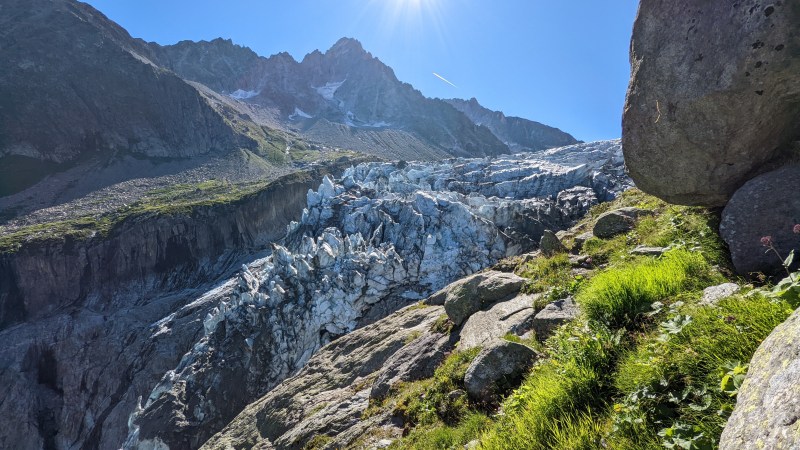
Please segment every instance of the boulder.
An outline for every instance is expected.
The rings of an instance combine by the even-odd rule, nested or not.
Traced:
[[[739,391],[736,406],[721,436],[720,450],[771,449],[793,449],[800,448],[800,348],[797,344],[800,339],[800,312],[796,311],[785,322],[777,327],[761,344],[751,360],[748,373]]]
[[[708,306],[716,305],[721,299],[728,297],[736,293],[741,289],[739,285],[735,283],[724,283],[722,284],[708,287],[703,290],[703,294],[699,305]]]
[[[468,394],[475,399],[484,402],[493,402],[501,389],[515,386],[522,378],[539,356],[536,352],[524,345],[500,340],[482,350],[469,366],[465,374],[464,383]]]
[[[566,251],[564,246],[557,235],[553,231],[549,230],[544,230],[539,245],[540,250],[547,256]]]
[[[784,158],[788,153],[788,144],[797,139],[800,108],[800,37],[796,27],[800,20],[800,9],[795,2],[773,2],[673,1],[641,0],[634,26],[630,54],[632,73],[624,108],[622,138],[626,166],[632,179],[640,189],[672,203],[722,207],[738,188],[769,163]]]
[[[464,350],[477,347],[483,347],[510,333],[517,335],[523,335],[531,326],[531,322],[536,311],[533,305],[535,300],[540,294],[534,295],[519,295],[510,300],[497,303],[487,310],[475,312],[465,322],[459,333],[459,349]]]
[[[640,245],[628,252],[633,255],[648,256],[660,256],[664,254],[668,249],[667,247],[650,247]]]
[[[591,231],[587,231],[578,235],[574,237],[572,251],[574,253],[579,253],[582,249],[585,242],[594,237]]]
[[[415,381],[433,376],[435,370],[444,359],[445,353],[451,349],[450,337],[438,333],[428,332],[409,343],[393,355],[385,362],[383,370],[373,384],[370,393],[370,398],[377,399],[382,398],[388,394],[391,387],[401,382]]]
[[[524,284],[525,279],[514,274],[492,271],[486,271],[468,277],[451,284],[446,289],[444,308],[451,321],[458,326],[468,317],[487,306],[516,294]]]
[[[772,274],[784,271],[781,263],[791,250],[799,248],[800,236],[793,233],[793,228],[800,220],[800,198],[797,194],[800,190],[800,165],[791,165],[756,177],[749,181],[737,191],[723,211],[720,226],[720,232],[730,249],[732,261],[738,273],[745,276],[757,272]],[[780,257],[762,245],[761,238],[769,237]]]
[[[547,305],[534,316],[532,323],[532,327],[538,339],[543,341],[548,338],[557,327],[566,322],[573,320],[578,317],[580,310],[571,296],[567,298],[555,301]]]
[[[646,212],[645,211],[634,207],[626,207],[606,212],[599,216],[592,230],[593,235],[599,238],[604,239],[610,238],[620,234],[631,230],[634,226],[638,217]]]

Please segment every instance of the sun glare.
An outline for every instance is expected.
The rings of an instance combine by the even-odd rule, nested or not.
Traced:
[[[441,44],[445,44],[445,5],[448,0],[373,0],[372,4],[379,7],[381,11],[380,23],[384,34],[390,38],[413,42],[427,36],[429,40],[432,34]]]

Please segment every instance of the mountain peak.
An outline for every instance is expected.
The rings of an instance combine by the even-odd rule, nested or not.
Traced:
[[[361,43],[356,39],[347,37],[343,37],[336,42],[327,52],[339,53],[343,53],[348,51],[365,52],[365,51]]]

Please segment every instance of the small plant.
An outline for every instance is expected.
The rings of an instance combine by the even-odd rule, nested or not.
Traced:
[[[722,369],[720,371],[721,376],[720,387],[721,391],[731,397],[735,397],[738,393],[749,367],[749,364],[742,364],[738,362],[726,362]]]
[[[766,253],[773,252],[779,260],[789,279],[793,282],[794,278],[790,270],[790,266],[792,265],[795,255],[794,250],[790,251],[786,258],[781,255],[779,251],[775,248],[772,236],[768,235],[761,237],[760,241],[761,245],[767,248]],[[793,233],[800,235],[800,224],[795,224],[792,228]]]
[[[444,312],[437,318],[431,326],[431,331],[443,334],[448,334],[453,330],[454,324]]]

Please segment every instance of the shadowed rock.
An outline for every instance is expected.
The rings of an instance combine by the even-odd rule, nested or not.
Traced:
[[[469,395],[478,400],[486,402],[491,402],[495,400],[498,393],[501,389],[515,386],[521,379],[538,357],[537,353],[525,345],[506,341],[498,341],[482,350],[468,368],[465,375],[464,384]]]
[[[800,250],[800,235],[793,234],[793,226],[800,221],[800,165],[794,165],[761,175],[751,180],[738,190],[723,211],[720,226],[720,234],[729,246],[732,261],[738,273],[742,275],[750,275],[755,272],[770,274],[781,273],[783,269],[781,262],[793,248]],[[762,245],[760,238],[770,236],[772,244],[781,256],[780,257]]]
[[[797,26],[800,21],[800,5],[796,2],[657,1],[642,0],[634,26],[630,56],[632,73],[624,110],[622,136],[626,165],[638,188],[672,203],[691,205],[723,206],[736,190],[756,173],[768,169],[767,164],[786,157],[789,143],[798,138],[800,109],[800,38]]]

